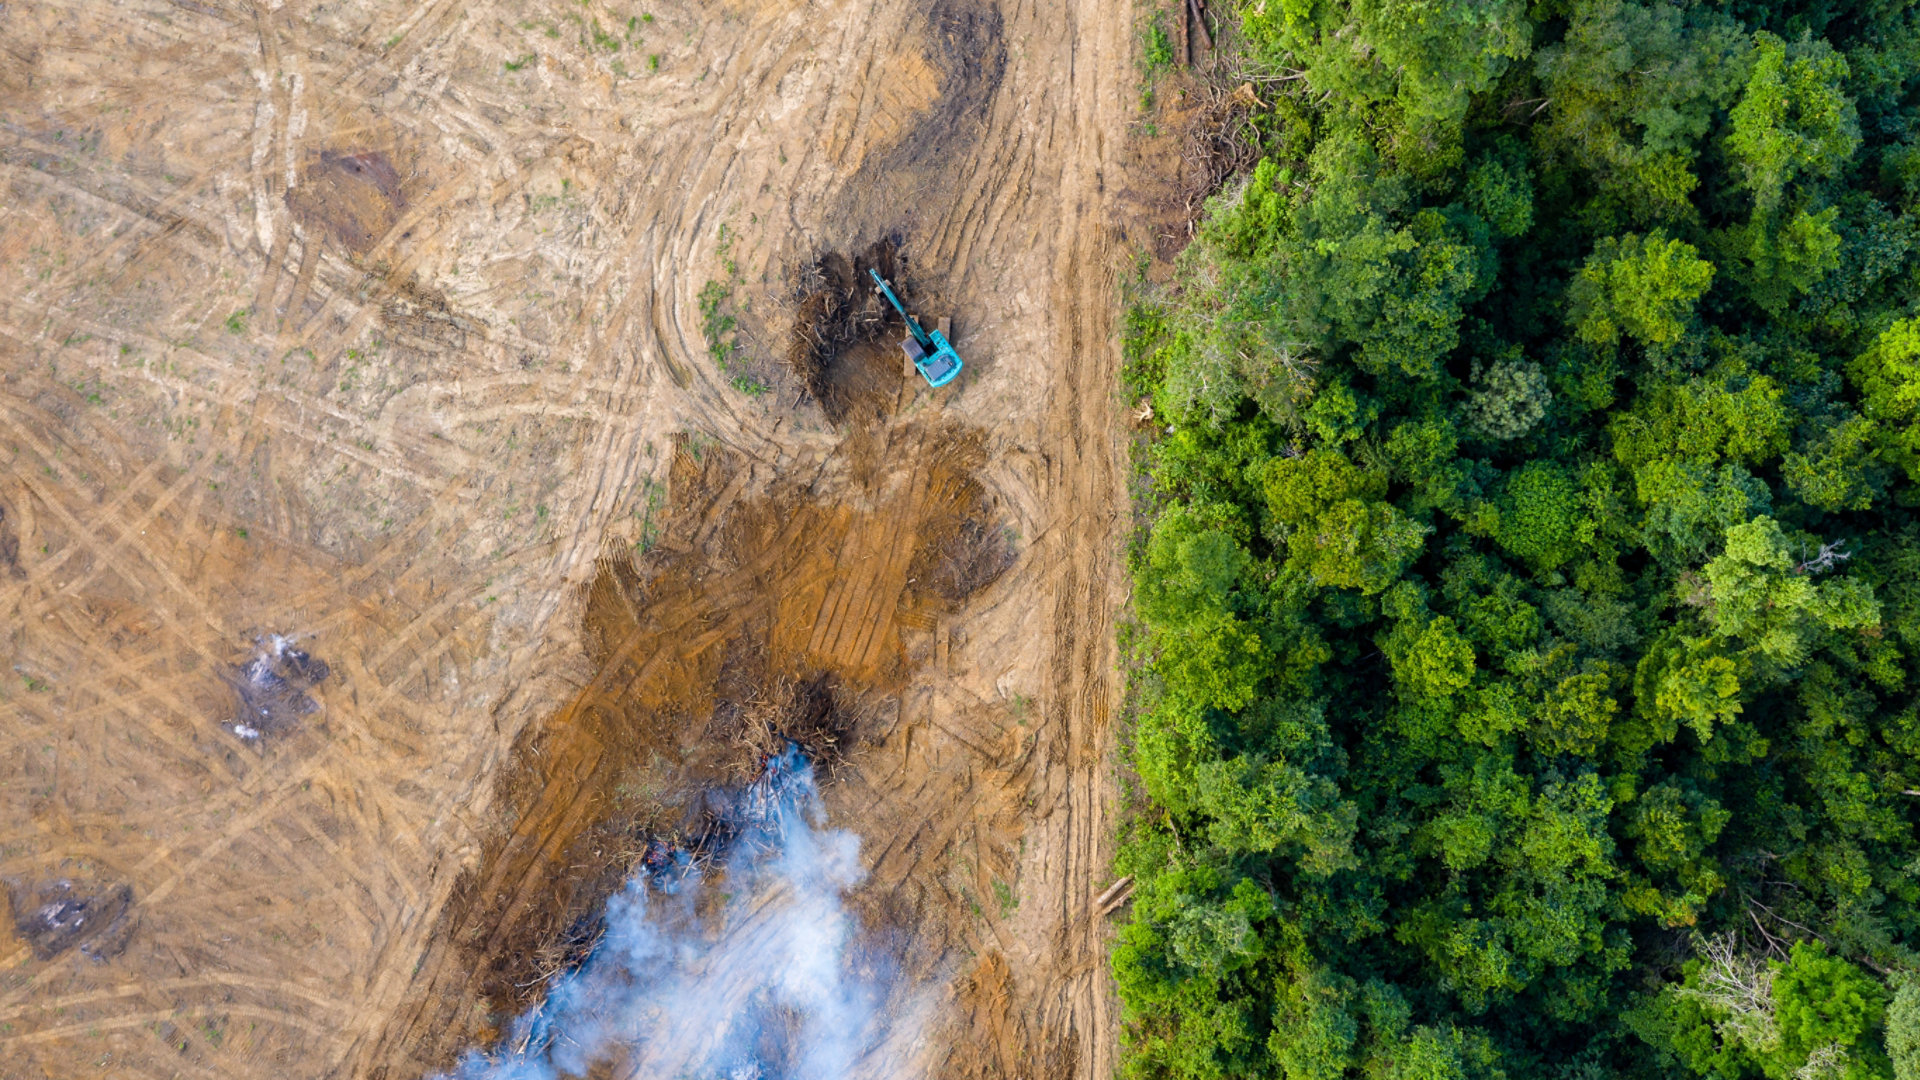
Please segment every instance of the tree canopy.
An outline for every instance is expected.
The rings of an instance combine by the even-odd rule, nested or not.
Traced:
[[[1154,428],[1139,443],[1130,762],[1137,781],[1117,865],[1137,883],[1112,959],[1125,1010],[1126,1074],[1138,1078],[1895,1078],[1920,1080],[1920,280],[1920,10],[1909,0],[1241,0],[1237,48],[1269,79],[1254,117],[1263,156],[1212,201],[1167,284],[1139,284],[1127,321],[1128,385],[1153,401]]]

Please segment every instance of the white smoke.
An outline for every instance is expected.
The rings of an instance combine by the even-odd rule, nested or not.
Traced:
[[[582,966],[555,982],[542,1005],[518,1019],[494,1054],[469,1053],[452,1074],[458,1080],[546,1080],[585,1075],[594,1063],[611,1062],[620,1077],[734,1080],[847,1080],[858,1077],[903,1077],[917,1051],[924,1007],[888,1002],[894,974],[868,950],[854,949],[859,928],[842,895],[864,877],[855,834],[826,829],[810,764],[795,750],[769,764],[768,774],[739,800],[745,826],[720,877],[705,887],[725,889],[721,915],[704,921],[693,915],[698,886],[667,893],[650,884],[648,872],[637,873],[606,905],[604,938]]]

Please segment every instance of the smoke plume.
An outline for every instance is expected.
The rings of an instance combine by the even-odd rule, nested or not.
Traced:
[[[706,882],[642,869],[607,904],[605,936],[583,965],[555,981],[542,1005],[517,1019],[493,1054],[470,1053],[452,1074],[458,1080],[545,1080],[584,1075],[596,1064],[611,1063],[614,1077],[746,1080],[826,1080],[908,1076],[907,1062],[917,1051],[920,1008],[889,1001],[894,972],[872,949],[856,949],[858,923],[843,903],[843,893],[863,879],[857,836],[847,831],[826,829],[811,766],[796,749],[772,760],[762,778],[736,798],[734,813],[742,829],[720,871]],[[722,889],[720,914],[703,920],[694,913],[701,889]]]

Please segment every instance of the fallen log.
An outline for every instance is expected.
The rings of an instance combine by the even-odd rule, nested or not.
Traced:
[[[1130,898],[1134,880],[1132,875],[1124,876],[1113,883],[1094,900],[1093,907],[1097,913],[1104,916],[1116,910]]]
[[[1213,38],[1207,24],[1205,8],[1200,0],[1186,0],[1191,13],[1192,22],[1196,25],[1207,50],[1211,51],[1215,48]]]

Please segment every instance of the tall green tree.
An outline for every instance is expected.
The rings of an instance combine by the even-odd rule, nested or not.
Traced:
[[[1231,41],[1261,102],[1249,119],[1261,160],[1215,195],[1165,285],[1135,284],[1126,342],[1129,386],[1153,399],[1155,427],[1139,437],[1128,751],[1129,804],[1115,868],[1137,879],[1113,952],[1131,1078],[1871,1078],[1920,1076],[1920,407],[1920,13],[1909,0],[1239,0]]]

